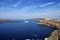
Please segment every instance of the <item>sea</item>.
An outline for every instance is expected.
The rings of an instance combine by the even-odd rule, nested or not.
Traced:
[[[19,22],[15,22],[11,23],[13,22],[0,23],[0,40],[45,40],[45,38],[48,38],[55,29],[56,28],[50,28],[52,27],[42,25],[38,25],[36,20],[20,20]],[[27,21],[29,22],[26,22]]]

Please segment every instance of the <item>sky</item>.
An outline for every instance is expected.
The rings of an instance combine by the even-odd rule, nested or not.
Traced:
[[[0,0],[0,19],[26,19],[39,18],[47,18],[60,19],[60,0]]]

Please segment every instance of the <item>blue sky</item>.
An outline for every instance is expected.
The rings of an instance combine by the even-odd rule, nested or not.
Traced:
[[[38,18],[47,18],[60,19],[60,0],[0,0],[0,19],[25,19]]]

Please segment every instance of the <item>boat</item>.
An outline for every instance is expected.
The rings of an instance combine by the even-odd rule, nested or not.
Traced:
[[[29,21],[25,21],[25,23],[29,23]]]

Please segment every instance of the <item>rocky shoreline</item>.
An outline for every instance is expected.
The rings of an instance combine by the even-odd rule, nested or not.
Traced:
[[[56,30],[57,34],[54,34],[54,31],[51,34],[53,34],[53,35],[52,35],[49,37],[49,40],[51,39],[51,40],[53,40],[54,37],[52,38],[53,35],[57,35],[58,36],[58,38],[55,37],[57,39],[54,39],[54,40],[57,40],[58,39],[58,40],[60,40],[60,20],[53,20],[53,19],[43,19],[38,21],[38,23],[37,23],[38,25],[45,25],[50,27],[56,28],[57,31]],[[51,37],[51,38],[50,38]]]

